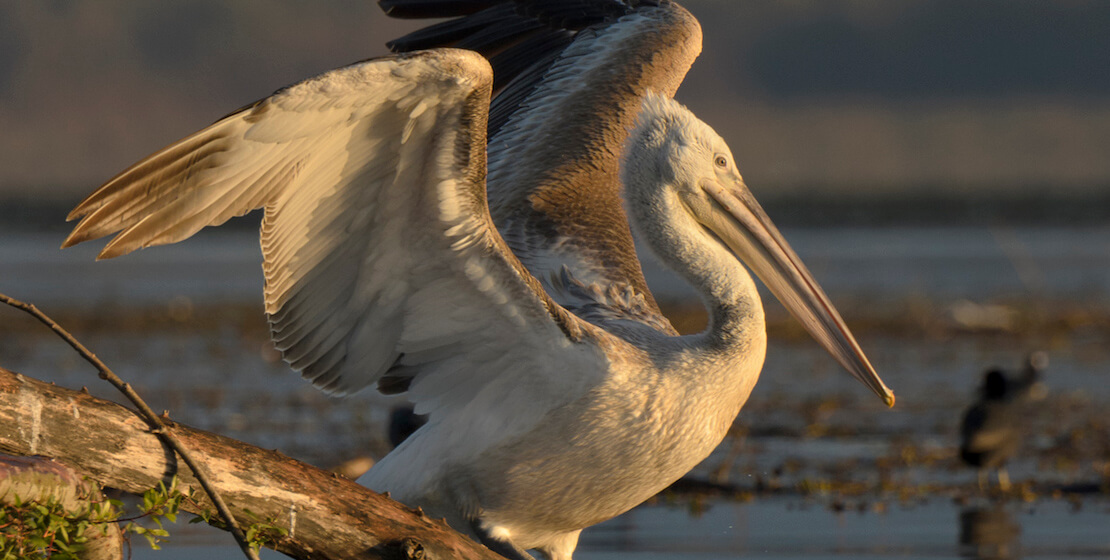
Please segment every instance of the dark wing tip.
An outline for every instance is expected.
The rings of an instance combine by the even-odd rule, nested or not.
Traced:
[[[396,52],[444,46],[457,46],[477,51],[488,57],[511,45],[514,40],[525,40],[539,28],[554,33],[573,32],[626,15],[641,6],[658,6],[657,2],[625,2],[618,0],[533,0],[528,2],[507,0],[380,0],[379,4],[388,16],[402,18],[455,18],[429,26],[388,42],[389,48]],[[497,41],[482,39],[482,35],[493,35],[501,39]]]
[[[451,17],[466,16],[499,3],[505,0],[379,0],[379,6],[388,16],[405,19]]]
[[[564,51],[584,29],[597,29],[638,11],[663,9],[667,14],[659,17],[674,26],[674,38],[681,42],[685,27],[698,25],[680,6],[667,1],[645,0],[382,0],[378,3],[390,16],[420,18],[452,18],[423,28],[388,42],[388,46],[394,53],[443,47],[453,47],[476,51],[486,57],[493,67],[496,102],[489,119],[489,135],[494,136]]]

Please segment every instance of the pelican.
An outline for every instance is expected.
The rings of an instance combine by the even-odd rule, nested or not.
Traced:
[[[719,135],[671,97],[701,48],[701,29],[691,13],[671,1],[382,0],[385,11],[400,17],[454,17],[391,43],[397,54],[356,63],[287,87],[152,155],[108,181],[73,210],[68,219],[81,219],[62,247],[119,232],[100,252],[102,259],[185,239],[201,229],[260,208],[265,307],[274,343],[291,367],[324,391],[343,396],[374,385],[385,394],[404,393],[427,422],[358,481],[435,515],[510,559],[527,560],[532,549],[553,560],[569,560],[582,530],[637,506],[688,472],[719,444],[755,385],[767,350],[764,311],[748,265],[836,361],[891,406],[894,400],[832,304],[748,190],[728,147]],[[709,326],[699,334],[678,336],[647,288],[633,244],[633,228],[652,251],[697,289],[710,312]]]

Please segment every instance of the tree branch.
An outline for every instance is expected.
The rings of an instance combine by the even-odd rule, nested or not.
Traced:
[[[450,529],[446,524],[410,509],[349,480],[282,455],[212,433],[170,422],[178,438],[205,464],[218,491],[224,496],[235,518],[245,525],[262,521],[287,529],[290,534],[277,543],[277,550],[297,558],[332,560],[342,558],[451,558],[485,560],[504,560],[489,550]],[[51,385],[0,368],[0,453],[49,456],[80,471],[102,485],[138,494],[177,475],[183,492],[199,488],[189,469],[180,469],[175,454],[151,432],[150,427],[131,410],[84,393]],[[207,502],[194,510],[212,507]]]
[[[132,387],[121,379],[103,362],[60,325],[32,304],[20,301],[0,293],[0,302],[24,311],[31,315],[57,334],[98,370],[99,377],[109,382],[126,396],[134,405],[156,434],[179,455],[193,473],[198,482],[212,501],[221,517],[245,556],[251,560],[259,560],[257,553],[250,547],[242,530],[222,497],[210,481],[206,473],[188,451]]]

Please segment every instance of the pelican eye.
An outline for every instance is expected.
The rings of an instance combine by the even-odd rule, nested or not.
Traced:
[[[728,168],[728,162],[727,158],[723,155],[717,155],[715,158],[715,166],[722,168]]]

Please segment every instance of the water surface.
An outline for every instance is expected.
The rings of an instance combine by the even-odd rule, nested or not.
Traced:
[[[898,407],[888,411],[791,323],[776,302],[766,304],[773,329],[762,377],[728,439],[690,477],[697,483],[713,482],[728,491],[703,496],[680,490],[583,533],[578,560],[681,558],[1110,558],[1110,331],[1110,227],[994,228],[793,228],[784,232],[852,326],[869,357],[898,396]],[[187,242],[98,263],[94,246],[58,251],[62,235],[10,232],[0,234],[0,292],[35,303],[68,323],[79,338],[143,393],[155,409],[168,409],[175,420],[254,443],[326,468],[359,455],[380,456],[387,451],[384,422],[397,401],[369,393],[341,401],[322,395],[290,372],[269,347],[260,301],[262,281],[257,237],[253,232],[215,230]],[[955,453],[960,418],[987,366],[1013,367],[1032,349],[1048,350],[1051,362],[1045,378],[1052,392],[1036,417],[1023,454],[1011,462],[1010,471],[1021,492],[989,499],[977,489],[975,473],[960,465]],[[37,324],[8,309],[0,310],[0,366],[118,400],[72,352]],[[153,554],[137,541],[134,558],[239,558],[227,535],[211,529],[181,525],[165,551]],[[649,261],[645,268],[657,296],[679,310],[697,303],[682,282]]]

